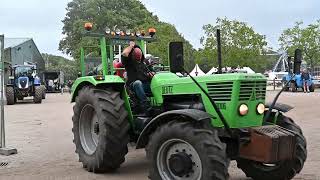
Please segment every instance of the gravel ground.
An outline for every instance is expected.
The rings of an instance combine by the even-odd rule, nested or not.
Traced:
[[[73,136],[71,132],[72,124],[71,120],[72,114],[72,104],[69,102],[70,98],[70,94],[48,94],[46,100],[41,104],[33,104],[31,98],[13,106],[5,106],[7,134],[7,145],[18,149],[18,154],[10,156],[0,156],[0,162],[7,162],[8,166],[0,167],[0,180],[53,180],[57,179],[66,180],[86,180],[90,179],[95,180],[120,180],[124,179],[137,180],[147,180],[147,165],[144,150],[136,150],[131,148],[125,162],[117,172],[112,174],[93,174],[85,171],[82,167],[78,160],[72,140]],[[301,173],[294,178],[297,180],[320,180],[320,150],[320,108],[320,92],[307,94],[301,93],[284,93],[280,98],[278,102],[287,103],[296,107],[289,114],[297,123],[301,125],[308,142],[308,158]],[[231,180],[243,180],[247,179],[244,174],[240,170],[236,168],[236,163],[232,162],[229,169]],[[275,92],[269,91],[266,99],[270,100],[275,96]]]

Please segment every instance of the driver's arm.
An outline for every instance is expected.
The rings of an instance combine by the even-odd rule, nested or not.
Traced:
[[[128,57],[130,53],[134,47],[135,46],[135,42],[131,41],[130,42],[130,43],[128,47],[123,50],[122,55],[122,56],[127,57]]]

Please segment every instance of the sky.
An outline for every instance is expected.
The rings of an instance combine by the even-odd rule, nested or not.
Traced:
[[[266,36],[268,45],[276,49],[278,48],[278,39],[284,29],[292,27],[296,21],[303,21],[305,25],[313,23],[320,18],[320,0],[219,0],[199,0],[195,1],[177,0],[141,0],[142,3],[161,20],[175,25],[178,31],[196,48],[201,48],[200,39],[203,34],[202,26],[206,24],[214,24],[218,17],[225,17],[242,21],[253,27],[255,31]],[[41,53],[48,53],[58,55],[63,55],[58,49],[59,42],[62,38],[62,30],[63,24],[61,21],[65,18],[67,4],[71,0],[57,0],[53,1],[43,0],[0,0],[0,34],[4,34],[7,37],[24,37],[33,38]]]

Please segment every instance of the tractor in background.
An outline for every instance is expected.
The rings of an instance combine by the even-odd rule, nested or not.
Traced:
[[[149,30],[149,36],[141,36],[140,33],[130,34],[113,32],[97,33],[91,32],[92,23],[85,23],[86,30],[83,35],[97,41],[100,54],[101,70],[88,74],[86,56],[94,46],[81,47],[81,76],[72,85],[73,118],[73,139],[79,159],[87,171],[96,173],[115,172],[125,160],[129,143],[135,145],[136,149],[145,148],[149,166],[149,178],[153,180],[228,180],[228,167],[231,160],[236,160],[238,165],[248,177],[259,180],[277,179],[278,180],[291,179],[301,171],[307,156],[306,141],[301,129],[292,119],[283,114],[293,108],[276,102],[282,91],[279,92],[271,104],[266,103],[266,78],[261,74],[228,73],[197,77],[193,77],[184,69],[183,42],[170,42],[169,47],[169,57],[170,71],[158,71],[151,81],[151,89],[152,93],[148,95],[154,111],[148,115],[142,115],[136,112],[132,105],[134,97],[124,79],[114,74],[117,69],[112,66],[114,47],[120,44],[127,46],[130,41],[135,41],[145,53],[145,45],[156,40],[154,28]],[[219,31],[217,38],[220,55],[221,51]]]
[[[7,104],[10,105],[16,104],[17,100],[22,100],[26,97],[33,96],[33,99],[34,103],[40,103],[43,101],[41,100],[45,98],[45,89],[43,85],[41,85],[41,81],[37,74],[36,67],[36,65],[15,65],[10,68],[11,74],[9,77],[9,81],[6,86],[6,94]]]
[[[288,74],[287,74],[282,78],[282,82],[284,90],[287,91],[295,92],[302,88],[303,91],[304,86],[301,69],[308,69],[306,63],[302,63],[302,57],[296,57],[294,59],[294,64],[296,64],[296,67],[293,67],[292,64],[291,58],[289,55],[287,62],[288,60]],[[310,72],[309,73],[309,78],[306,82],[310,92],[314,92],[315,89],[315,85],[313,81],[313,78]],[[296,56],[296,54],[301,54],[301,50],[297,49],[295,55]]]

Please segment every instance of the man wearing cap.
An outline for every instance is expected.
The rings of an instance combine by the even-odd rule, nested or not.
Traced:
[[[139,105],[145,112],[149,111],[151,107],[150,103],[147,98],[146,93],[151,93],[150,84],[151,80],[155,73],[151,71],[148,68],[144,62],[145,58],[140,47],[136,45],[133,41],[131,41],[129,47],[125,48],[122,54],[122,63],[124,66],[126,70],[127,74],[127,84],[135,93],[139,101]]]

